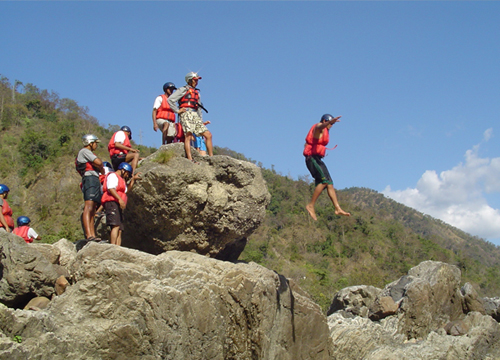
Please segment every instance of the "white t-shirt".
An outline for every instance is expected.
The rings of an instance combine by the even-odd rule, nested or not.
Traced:
[[[119,143],[123,144],[126,138],[126,135],[124,131],[121,130],[116,133],[114,140],[115,143]]]
[[[118,185],[118,178],[116,174],[115,173],[111,173],[108,177],[107,175],[106,181],[107,189],[116,189]],[[126,185],[125,194],[127,191],[127,187]]]
[[[28,231],[27,236],[30,238],[35,239],[39,236],[38,235],[34,229],[30,227]]]
[[[155,100],[154,104],[153,109],[159,109],[162,103],[163,98],[162,95],[159,95]]]

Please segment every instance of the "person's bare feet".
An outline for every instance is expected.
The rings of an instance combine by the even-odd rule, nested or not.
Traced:
[[[313,219],[313,220],[317,221],[317,218],[315,213],[314,206],[312,206],[309,204],[307,204],[306,207],[306,209],[310,215]]]
[[[351,216],[351,214],[347,212],[346,212],[339,208],[340,209],[336,209],[335,212],[336,215]]]

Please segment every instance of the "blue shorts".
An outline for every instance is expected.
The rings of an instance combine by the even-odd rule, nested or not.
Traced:
[[[333,185],[333,182],[326,166],[323,161],[321,157],[317,155],[307,156],[305,160],[306,161],[306,165],[311,174],[315,180],[315,185],[322,184],[329,184]]]
[[[205,138],[202,136],[198,136],[192,135],[194,136],[194,140],[191,145],[192,146],[200,150],[201,151],[205,151],[207,150],[205,142]]]

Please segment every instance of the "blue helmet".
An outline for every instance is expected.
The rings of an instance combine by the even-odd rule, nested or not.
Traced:
[[[113,169],[112,165],[108,162],[106,161],[104,162],[103,163],[103,167],[105,167]]]
[[[126,162],[122,162],[118,167],[118,170],[122,170],[122,169],[130,173],[131,175],[133,170],[131,165],[130,164]]]
[[[331,121],[334,117],[332,115],[328,114],[324,114],[321,118],[321,122],[326,121]]]
[[[164,84],[163,87],[164,92],[168,92],[167,91],[170,87],[172,90],[176,90],[175,84],[171,82],[168,82]]]
[[[11,190],[6,186],[7,185],[2,184],[0,184],[0,194],[7,193]]]
[[[129,138],[132,139],[132,132],[130,128],[131,127],[126,126],[122,126],[120,130],[127,132],[129,132],[130,135]]]
[[[26,216],[21,216],[17,218],[17,224],[20,228],[20,226],[28,225],[30,223],[30,219]]]

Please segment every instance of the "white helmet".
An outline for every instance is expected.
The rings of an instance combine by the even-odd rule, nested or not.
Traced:
[[[190,72],[185,76],[185,80],[189,85],[190,80],[193,79],[203,79],[195,72]]]
[[[100,141],[97,136],[96,136],[92,134],[87,134],[83,136],[82,139],[84,146],[86,146],[90,144],[95,142],[99,143]]]

